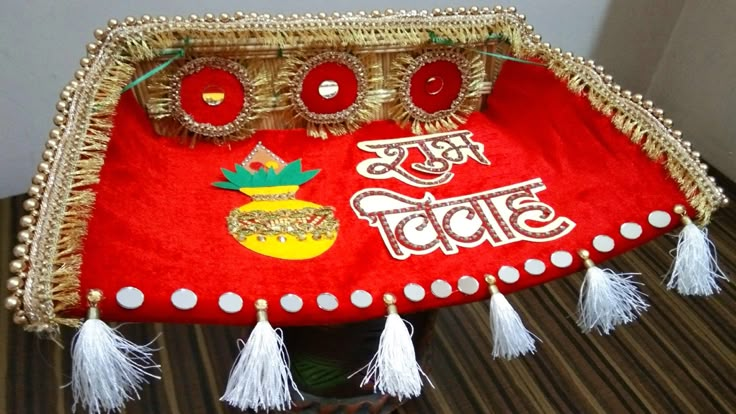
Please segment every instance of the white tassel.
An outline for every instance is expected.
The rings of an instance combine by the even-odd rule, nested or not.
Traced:
[[[79,405],[89,413],[96,414],[114,412],[122,412],[127,401],[140,398],[139,392],[143,383],[148,383],[149,378],[161,379],[160,377],[148,371],[154,369],[160,370],[160,365],[155,364],[152,358],[153,350],[149,344],[138,345],[126,339],[115,329],[111,328],[99,319],[99,311],[97,305],[103,298],[100,290],[90,290],[87,298],[90,304],[87,318],[72,341],[72,379],[71,384],[74,401],[72,411]]]
[[[432,387],[433,385],[416,360],[415,352],[410,333],[405,323],[398,313],[396,307],[396,297],[391,294],[385,294],[384,299],[388,314],[385,326],[380,338],[378,350],[367,366],[367,373],[361,383],[361,387],[373,383],[376,392],[393,396],[401,401],[420,395],[423,375]]]
[[[609,334],[616,326],[634,321],[644,311],[648,308],[644,295],[637,287],[638,283],[633,280],[633,274],[618,274],[609,269],[600,269],[590,260],[588,251],[580,249],[579,254],[584,261],[587,271],[581,289],[581,293],[578,305],[578,325],[585,334],[596,328],[601,334]]]
[[[685,206],[677,205],[674,212],[680,215],[684,226],[679,235],[675,258],[669,273],[670,278],[667,284],[667,289],[675,289],[683,295],[708,296],[720,292],[720,288],[717,283],[718,279],[728,280],[717,264],[715,249],[713,243],[709,240],[707,229],[699,229],[686,214]]]
[[[289,360],[283,339],[281,331],[273,329],[267,318],[267,304],[266,300],[258,299],[255,304],[258,320],[245,345],[240,340],[241,350],[230,373],[225,393],[220,400],[225,402],[244,411],[251,409],[256,411],[271,410],[285,411],[291,408],[292,404],[291,387],[303,399],[293,379],[289,366]]]
[[[491,293],[490,308],[491,331],[493,338],[493,349],[492,354],[494,358],[512,359],[536,351],[534,335],[526,329],[519,315],[505,297],[499,290],[496,284],[496,278],[490,275],[486,275],[485,280],[489,285],[489,289]]]

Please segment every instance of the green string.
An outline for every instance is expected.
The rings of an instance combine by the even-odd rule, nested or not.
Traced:
[[[131,82],[122,89],[122,92],[125,92],[150,78],[164,69],[169,66],[172,62],[185,56],[186,50],[190,43],[189,38],[184,38],[184,48],[168,49],[164,49],[158,55],[163,56],[173,54],[171,58],[140,76]]]
[[[456,44],[455,42],[448,38],[438,36],[433,31],[429,31],[428,33],[431,43],[440,45],[461,47],[475,52],[484,55],[498,58],[503,60],[507,60],[526,64],[530,64],[540,66],[546,66],[544,64],[503,54],[493,52],[489,52]],[[506,40],[506,37],[500,34],[490,33],[487,40]]]

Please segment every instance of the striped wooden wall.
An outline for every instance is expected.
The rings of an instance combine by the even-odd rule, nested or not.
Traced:
[[[530,329],[542,339],[537,355],[512,361],[494,361],[491,357],[487,302],[441,310],[434,340],[431,377],[436,387],[400,408],[398,413],[727,413],[736,411],[736,286],[728,283],[720,295],[705,299],[687,299],[665,290],[660,277],[669,267],[668,251],[674,247],[674,240],[666,236],[608,263],[613,268],[642,271],[652,306],[638,323],[617,329],[612,336],[580,335],[574,316],[582,274],[512,295],[511,299]],[[144,389],[140,401],[129,404],[126,413],[220,413],[236,413],[218,401],[236,351],[234,344],[242,329],[228,327],[164,325],[126,325],[122,329],[132,340],[143,341],[162,331],[160,359],[164,369],[164,380]],[[70,392],[59,387],[67,382],[70,369],[68,353],[50,342],[37,339],[12,325],[6,311],[1,310],[0,329],[0,413],[62,414],[71,412]],[[723,268],[733,276],[736,272],[736,205],[718,212],[710,228],[712,237],[719,249]],[[0,281],[3,287],[20,209],[20,198],[0,200]]]

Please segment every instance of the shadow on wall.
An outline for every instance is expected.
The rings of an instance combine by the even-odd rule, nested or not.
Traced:
[[[608,9],[590,57],[606,68],[606,72],[614,77],[615,82],[635,93],[645,93],[649,87],[653,76],[662,57],[673,30],[683,8],[685,0],[613,0],[608,3]]]

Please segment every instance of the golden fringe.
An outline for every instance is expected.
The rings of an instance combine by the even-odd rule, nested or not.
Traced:
[[[190,56],[172,63],[164,70],[155,75],[148,81],[145,89],[146,93],[145,104],[150,117],[157,120],[154,124],[157,133],[164,136],[175,137],[180,137],[182,141],[188,142],[190,146],[194,146],[199,140],[222,144],[226,142],[242,140],[252,135],[255,131],[253,123],[271,104],[272,93],[269,87],[271,83],[267,71],[262,70],[263,65],[257,62],[231,59],[237,62],[244,67],[248,74],[248,78],[251,84],[253,102],[252,113],[242,127],[227,135],[215,137],[203,135],[189,130],[174,117],[175,102],[171,98],[171,92],[172,78],[179,69],[188,62],[202,56]]]
[[[288,56],[283,65],[279,66],[277,71],[273,71],[276,75],[274,82],[276,99],[281,103],[285,102],[287,109],[281,118],[286,120],[292,128],[303,126],[309,136],[317,138],[327,139],[330,135],[335,136],[345,135],[358,129],[361,125],[377,118],[377,113],[383,101],[379,96],[373,95],[367,92],[379,89],[383,81],[381,66],[376,62],[369,62],[362,56],[356,56],[361,62],[365,70],[365,93],[362,102],[358,103],[355,112],[344,121],[332,122],[316,122],[302,116],[295,102],[298,97],[293,92],[292,81],[308,62],[309,58],[318,55],[320,51],[315,50],[310,52],[296,53]],[[286,128],[283,124],[280,128]]]
[[[399,99],[394,99],[388,110],[389,117],[398,123],[402,127],[410,124],[412,132],[417,135],[452,130],[465,123],[469,115],[478,109],[482,97],[481,88],[485,78],[485,64],[481,54],[473,51],[466,51],[462,49],[455,49],[469,61],[469,73],[464,74],[469,80],[465,97],[459,105],[452,113],[430,120],[416,119],[407,108],[407,105],[413,105],[408,99],[408,94],[405,90],[406,98],[402,99],[402,90],[407,87],[406,80],[412,70],[411,66],[415,61],[415,56],[408,54],[402,54],[394,58],[387,87],[398,92]],[[417,56],[430,51],[445,50],[445,48],[433,48],[417,52]]]
[[[585,95],[596,110],[610,117],[613,125],[637,144],[650,159],[663,165],[673,180],[675,180],[691,206],[696,210],[698,222],[702,225],[709,223],[712,214],[718,207],[717,201],[702,191],[697,178],[686,165],[692,159],[655,118],[637,104],[614,93],[610,88],[592,68],[578,62],[549,53],[545,57],[549,68],[560,78],[566,81],[569,89],[575,93]],[[700,180],[707,179],[704,173]]]
[[[94,204],[95,194],[88,186],[99,182],[99,173],[104,161],[105,153],[113,125],[114,111],[122,89],[130,80],[135,71],[133,65],[118,59],[108,68],[101,80],[90,104],[86,131],[83,135],[76,165],[71,174],[70,193],[66,200],[66,207],[60,225],[60,235],[56,245],[51,278],[51,294],[54,304],[54,312],[53,323],[61,325],[76,327],[80,325],[80,319],[59,317],[80,304],[79,277],[82,259],[81,255],[83,239],[86,235],[88,222]]]

